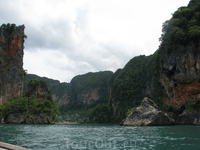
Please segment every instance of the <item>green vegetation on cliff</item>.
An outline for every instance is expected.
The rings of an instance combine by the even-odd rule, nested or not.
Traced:
[[[152,55],[148,56],[143,55],[135,57],[128,62],[123,69],[117,70],[112,77],[110,81],[112,83],[110,83],[112,87],[112,94],[111,98],[110,105],[115,105],[115,113],[114,111],[115,116],[120,116],[118,117],[123,118],[126,114],[128,110],[129,109],[133,107],[141,105],[140,104],[142,99],[147,96],[159,102],[162,96],[162,91],[159,91],[159,90],[155,92],[155,88],[159,89],[163,89],[162,88],[158,81],[158,68],[156,68],[156,63],[158,58],[158,52],[156,52]]]
[[[87,120],[88,122],[93,123],[111,123],[115,122],[115,119],[113,115],[113,111],[112,107],[107,106],[109,105],[104,104],[100,104],[98,105],[92,109],[91,113],[89,115],[89,120]]]
[[[50,89],[51,89],[55,103],[60,107],[64,105],[70,101],[72,100],[72,91],[70,83],[65,83],[67,82],[60,83],[60,81],[52,79],[50,79],[46,77],[42,77],[32,74],[27,74],[26,79],[26,88],[28,91],[28,83],[33,79],[37,79],[42,80],[46,82],[49,88]]]
[[[75,101],[77,101],[77,103],[82,103],[81,105],[83,104],[83,100],[81,100],[80,95],[93,89],[97,89],[99,97],[97,101],[94,101],[88,104],[86,102],[84,108],[91,108],[101,103],[107,103],[109,98],[109,81],[113,73],[110,71],[101,71],[103,72],[91,73],[91,72],[86,74],[77,76],[72,79],[70,83],[71,85],[74,98]]]
[[[15,97],[8,100],[8,102],[0,106],[0,115],[6,120],[8,116],[8,115],[12,114],[19,115],[26,115],[27,118],[39,115],[40,114],[44,114],[48,115],[51,119],[55,120],[56,115],[60,112],[59,111],[58,107],[53,100],[51,96],[46,97],[48,98],[44,101],[39,101],[41,100],[37,99],[35,95],[28,95],[30,96],[22,97]],[[35,79],[37,80],[31,80],[29,84],[29,89],[34,89],[39,86],[37,85],[42,85],[42,88],[47,89],[47,93],[50,95],[50,92],[45,81],[39,80]],[[28,93],[30,93],[29,90]]]
[[[31,74],[27,74],[26,81],[26,89],[28,89],[28,83],[33,79],[40,79],[45,80],[48,86],[52,91],[54,100],[58,105],[62,115],[64,115],[63,118],[67,118],[67,116],[71,116],[71,114],[77,114],[81,120],[80,122],[84,121],[96,123],[103,119],[99,119],[99,115],[97,116],[92,116],[92,114],[97,114],[98,111],[101,111],[102,106],[103,106],[107,105],[107,109],[108,107],[111,111],[112,110],[112,106],[108,106],[108,101],[110,94],[110,87],[109,83],[110,79],[113,74],[111,71],[103,71],[101,72],[91,73],[91,72],[83,75],[79,75],[74,77],[70,83],[61,83],[57,80],[55,80]],[[110,111],[106,111],[102,114],[104,114],[104,118],[110,117],[114,114]],[[104,119],[110,122],[113,120],[111,119],[112,120],[107,119]],[[68,121],[73,121],[73,120],[73,118],[69,117],[71,119]],[[87,118],[89,119],[84,119],[82,118]],[[74,120],[75,121],[77,121],[77,119]],[[92,118],[95,117],[96,119]]]
[[[3,31],[4,33],[6,38],[11,38],[11,34],[12,34],[15,29],[16,31],[16,26],[17,28],[16,24],[12,23],[13,24],[8,23],[6,24],[2,24],[0,28],[5,31]],[[27,37],[27,35],[23,34],[23,37],[21,38],[26,39]],[[11,41],[10,39],[9,41]]]
[[[107,105],[110,94],[110,88],[109,81],[111,77],[114,74],[110,71],[103,71],[105,72],[88,73],[83,75],[79,75],[73,78],[70,83],[72,90],[73,98],[69,102],[69,103],[60,107],[61,112],[64,114],[78,111],[81,116],[84,115],[84,117],[89,119],[84,120],[84,122],[91,123],[109,123],[113,121],[113,112],[112,107]]]
[[[30,117],[36,116],[42,113],[48,115],[51,119],[55,120],[55,118],[58,113],[58,108],[52,100],[47,100],[43,102],[41,102],[34,96],[30,96],[32,97],[16,97],[9,99],[7,103],[6,103],[1,106],[0,107],[0,115],[2,115],[5,120],[7,119],[8,115],[12,114],[19,115],[26,115],[28,119]]]
[[[161,47],[165,49],[168,49],[168,52],[180,45],[186,45],[192,42],[196,43],[196,45],[199,41],[200,35],[200,1],[198,0],[191,0],[188,6],[186,7],[181,7],[175,12],[174,13],[171,19],[166,21],[163,25],[162,33],[163,31],[163,33],[160,39],[161,43]]]

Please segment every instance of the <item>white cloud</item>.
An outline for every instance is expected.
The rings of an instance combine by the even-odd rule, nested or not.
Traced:
[[[160,37],[161,33],[162,24],[165,20],[170,19],[172,13],[177,10],[178,7],[187,5],[190,0],[168,0],[164,1],[154,0],[151,1],[147,0],[140,1],[136,0],[58,0],[36,0],[32,1],[22,0],[12,0],[6,1],[0,0],[0,20],[4,23],[15,23],[18,25],[25,24],[26,28],[25,31],[28,37],[25,43],[24,68],[28,70],[28,73],[33,73],[38,75],[69,82],[75,75],[86,73],[90,71],[98,71],[109,70],[113,71],[124,66],[130,59],[137,55],[145,54],[148,55],[153,53],[158,48],[159,44],[158,38]]]

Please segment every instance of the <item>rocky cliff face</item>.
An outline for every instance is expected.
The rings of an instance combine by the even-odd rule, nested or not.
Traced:
[[[24,31],[24,25],[20,26],[17,26],[8,24],[6,25],[2,25],[0,28],[0,105],[4,103],[10,98],[16,96],[23,96],[24,94],[24,75],[25,73],[23,69],[23,57],[24,51],[23,53],[24,45],[24,36],[25,38]]]
[[[78,101],[82,101],[84,104],[85,105],[89,105],[93,102],[97,102],[95,101],[99,100],[100,96],[98,90],[101,88],[96,87],[98,88],[91,88],[87,89],[80,93],[78,93],[77,98]]]
[[[75,77],[71,80],[70,84],[72,88],[72,92],[74,96],[74,101],[77,101],[78,103],[82,103],[84,107],[90,107],[90,105],[95,105],[98,103],[108,103],[109,93],[110,86],[109,85],[109,81],[113,73],[110,71],[103,71],[105,72],[89,73],[88,73],[84,75],[80,75]]]
[[[48,84],[50,88],[53,92],[53,99],[58,106],[60,106],[67,105],[72,98],[72,92],[71,87],[69,83],[62,83],[58,82],[55,84]]]
[[[184,46],[179,46],[176,50],[169,54],[164,51],[163,50],[162,55],[163,61],[161,65],[162,67],[160,80],[163,86],[164,86],[165,92],[164,104],[176,110],[181,111],[184,109],[185,105],[192,103],[199,103],[200,101],[200,46],[196,47],[192,42],[190,45]]]
[[[50,90],[49,90],[46,82],[42,80],[37,80],[37,79],[35,80],[31,80],[28,86],[29,86],[28,95],[29,96],[33,95],[39,100],[41,101],[39,102],[43,102],[47,100],[48,99],[50,99],[51,95],[51,94]]]
[[[179,113],[180,113],[184,110],[186,105],[191,104],[198,104],[200,101],[200,0],[191,0],[188,5],[189,6],[184,7],[180,7],[176,12],[174,12],[171,19],[166,21],[163,25],[163,33],[161,37],[160,54],[160,81],[163,85],[165,94],[164,99],[164,104],[170,109]]]
[[[67,105],[69,102],[71,97],[69,96],[67,91],[61,95],[59,95],[53,94],[53,99],[58,106],[60,106]]]
[[[35,115],[37,116],[28,117],[27,114],[10,114],[5,121],[5,123],[12,124],[54,124],[53,120],[52,122],[51,116],[50,118],[48,115],[40,113],[41,114]]]
[[[142,98],[147,96],[155,101],[160,106],[166,107],[168,111],[175,113],[178,116],[183,112],[188,104],[196,104],[200,103],[200,0],[191,0],[188,6],[179,8],[172,14],[172,18],[164,23],[163,26],[159,49],[151,56],[143,56],[135,57],[127,63],[125,67],[114,74],[112,82],[112,96],[111,103],[114,109],[114,115],[123,116],[129,108],[138,106],[140,103]]]

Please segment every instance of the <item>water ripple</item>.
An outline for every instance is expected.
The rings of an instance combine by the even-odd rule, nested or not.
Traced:
[[[196,126],[186,126],[146,127],[126,127],[115,125],[95,125],[91,124],[69,125],[20,125],[0,124],[0,141],[9,143],[14,144],[25,147],[35,150],[54,150],[77,149],[94,150],[100,149],[104,150],[109,149],[121,150],[123,149],[130,150],[128,149],[143,150],[158,150],[183,149],[188,149],[199,150],[200,144],[200,128]]]

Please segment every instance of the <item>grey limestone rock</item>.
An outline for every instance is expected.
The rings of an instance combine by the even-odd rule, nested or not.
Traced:
[[[183,125],[200,125],[200,109],[198,110],[184,110],[178,117],[176,124]]]
[[[54,123],[50,117],[45,114],[41,114],[43,113],[37,115],[35,116],[29,117],[28,118],[26,114],[12,114],[8,115],[7,119],[6,119],[5,123],[14,124],[23,124],[21,123],[28,124],[52,124]]]
[[[8,116],[5,122],[11,124],[22,124],[24,122],[25,116],[20,114],[12,114],[8,115]]]
[[[174,119],[172,119],[165,113],[159,110],[157,106],[154,102],[147,98],[144,98],[140,106],[134,109],[134,111],[129,115],[127,117],[121,124],[121,125],[126,126],[158,126],[169,125],[173,125],[174,123]]]

